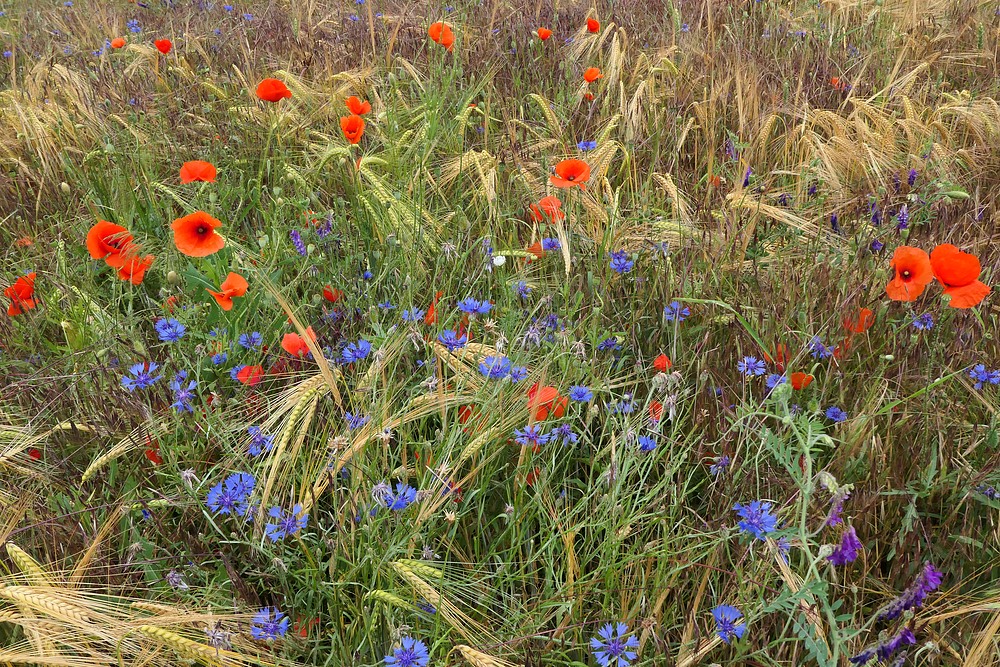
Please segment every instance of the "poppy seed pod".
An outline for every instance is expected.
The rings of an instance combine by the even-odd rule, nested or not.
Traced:
[[[65,194],[69,194],[70,192],[70,187],[68,183],[64,181],[65,182],[61,182],[60,186],[60,190]]]
[[[168,284],[176,286],[180,283],[180,277],[175,270],[169,270],[166,277]]]

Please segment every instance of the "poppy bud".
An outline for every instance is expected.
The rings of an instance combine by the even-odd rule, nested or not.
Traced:
[[[217,200],[217,195],[214,191],[209,194],[209,199],[210,203],[215,203]]]
[[[272,190],[273,196],[278,197],[282,194],[282,188],[278,186],[274,186]]]
[[[180,278],[176,271],[171,270],[167,274],[167,280],[168,284],[173,285],[178,285],[180,282]]]
[[[279,207],[280,206],[284,204],[284,200],[281,196],[276,199],[276,203]]]
[[[63,181],[60,185],[60,190],[65,194],[69,194],[70,192],[70,187],[68,183]]]

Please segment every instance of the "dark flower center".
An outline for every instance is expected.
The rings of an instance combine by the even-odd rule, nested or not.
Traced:
[[[207,227],[204,225],[199,225],[195,230],[198,235],[205,235],[208,231]]]
[[[907,269],[901,272],[901,276],[905,279],[907,280],[911,278],[913,276],[912,275],[911,271]]]

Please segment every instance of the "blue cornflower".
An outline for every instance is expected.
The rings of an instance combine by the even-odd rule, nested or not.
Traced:
[[[763,361],[751,356],[747,356],[737,363],[737,370],[749,377],[764,375],[766,372],[766,367]]]
[[[471,316],[476,315],[484,315],[489,313],[493,305],[487,300],[481,301],[471,298],[465,298],[457,304],[459,310]]]
[[[255,488],[256,480],[250,473],[238,473],[230,474],[223,482],[211,487],[207,495],[206,502],[207,507],[215,514],[235,514],[241,516],[245,515],[249,507],[249,496]]]
[[[251,634],[254,639],[270,641],[284,636],[287,630],[289,620],[287,616],[276,608],[266,607],[255,613],[251,627]]]
[[[414,308],[412,309],[405,309],[402,313],[402,320],[406,322],[421,322],[425,316],[425,311],[418,308]]]
[[[362,273],[362,278],[367,281],[372,279],[373,275],[372,271],[366,269]]]
[[[230,369],[230,376],[233,381],[238,381],[238,376],[241,370],[247,366],[243,364],[239,364]]]
[[[363,426],[370,421],[370,416],[359,414],[356,415],[350,412],[346,412],[345,417],[349,430],[355,430]]]
[[[383,310],[391,310],[395,309],[395,305],[393,305],[390,301],[386,300],[377,304],[377,307]]]
[[[610,261],[609,265],[612,270],[619,274],[627,273],[631,271],[635,262],[629,259],[627,251],[623,250],[615,251],[610,254]]]
[[[731,463],[731,458],[727,455],[723,455],[716,458],[709,469],[710,474],[717,477],[724,472],[726,468],[728,468]]]
[[[360,21],[360,17],[356,14],[350,14],[348,17],[349,21],[356,22]]]
[[[825,416],[830,420],[836,423],[838,423],[846,421],[848,417],[847,413],[837,406],[829,406],[825,412]]]
[[[597,145],[597,141],[582,141],[578,143],[578,148],[581,152],[585,152],[590,151],[596,149]]]
[[[265,435],[258,426],[252,426],[248,428],[248,434],[251,438],[248,449],[250,455],[255,457],[266,451],[271,451],[273,447],[273,435]]]
[[[809,346],[811,357],[818,359],[824,359],[833,355],[833,348],[824,345],[820,336],[814,336],[810,341]]]
[[[489,379],[500,379],[508,375],[512,366],[511,361],[505,356],[493,356],[491,355],[484,358],[478,365],[479,370],[482,375]]]
[[[360,340],[355,343],[349,343],[342,352],[342,358],[344,362],[348,364],[360,361],[367,357],[371,351],[371,344],[365,340]]]
[[[561,249],[561,244],[558,238],[546,237],[541,239],[541,246],[544,251],[553,251]]]
[[[13,56],[13,52],[10,50],[4,50],[2,54],[4,58],[10,58]]]
[[[468,337],[464,334],[459,336],[456,331],[450,329],[446,329],[439,334],[438,341],[447,348],[451,352],[464,347],[468,341]]]
[[[309,253],[306,245],[302,238],[299,230],[294,229],[289,232],[290,239],[298,254],[304,257]]]
[[[588,387],[577,385],[570,388],[568,392],[568,399],[579,402],[588,402],[592,400],[594,396],[593,392]]]
[[[391,490],[387,490],[384,495],[385,505],[390,509],[396,511],[402,511],[411,504],[416,501],[417,492],[415,488],[403,483],[397,483],[395,494]]]
[[[154,326],[158,334],[160,341],[170,343],[178,341],[185,335],[186,327],[174,318],[164,318],[157,321]]]
[[[742,638],[746,630],[746,624],[743,620],[743,613],[737,608],[727,605],[719,605],[711,611],[716,624],[716,632],[721,639],[729,645],[734,640],[738,640]]]
[[[212,356],[211,359],[213,365],[220,365],[224,363],[228,360],[228,356],[227,352],[223,351]]]
[[[525,281],[519,281],[512,286],[512,288],[516,295],[523,299],[528,297],[532,289]]]
[[[907,180],[908,186],[912,187],[915,184],[918,174],[917,170],[915,168],[911,168],[909,171]]]
[[[748,166],[745,173],[742,185],[743,189],[749,186],[751,177],[753,174],[752,168]]]
[[[249,21],[253,21],[254,17],[251,13],[244,13],[243,16],[244,19],[249,22]]]
[[[384,660],[385,664],[394,667],[427,667],[429,660],[428,650],[425,644],[420,641],[404,635],[400,640],[400,647],[394,649],[392,655],[385,656]]]
[[[857,559],[860,550],[863,546],[858,538],[853,525],[843,533],[840,545],[826,559],[835,566],[841,566],[852,562]]]
[[[767,501],[753,501],[745,505],[737,503],[733,508],[741,519],[737,526],[743,531],[752,535],[763,542],[767,534],[774,532],[777,528],[777,517],[771,513],[772,503]]]
[[[830,220],[831,224],[831,228],[834,233],[841,233],[841,229],[839,225],[839,217],[837,213],[832,213]]]
[[[677,301],[671,301],[664,310],[664,314],[666,321],[670,322],[672,321],[683,322],[690,314],[690,309]]]
[[[527,368],[523,366],[512,367],[508,375],[508,379],[513,383],[516,383],[524,379],[528,376],[529,372]]]
[[[564,446],[577,443],[579,439],[578,435],[574,433],[570,424],[564,423],[556,427],[549,435],[551,442],[561,441]]]
[[[687,33],[690,31],[690,27],[688,23],[684,22],[686,23],[682,23],[681,28],[681,32],[683,33]]]
[[[131,392],[137,389],[144,389],[149,387],[162,378],[163,375],[153,376],[153,373],[160,367],[155,363],[149,362],[147,363],[138,363],[131,366],[128,372],[132,377],[128,375],[122,376],[121,384]]]
[[[186,411],[190,413],[194,412],[191,402],[195,395],[194,390],[197,386],[197,381],[191,380],[186,387],[182,384],[188,375],[185,371],[181,371],[177,375],[169,384],[169,388],[174,392],[174,403],[169,406],[173,408],[178,412],[182,412]]]
[[[776,387],[787,382],[787,378],[782,374],[775,374],[771,373],[773,374],[768,374],[765,380],[765,383],[768,390],[772,390]]]
[[[656,441],[653,437],[642,435],[637,438],[637,443],[641,451],[646,452],[650,452],[654,450],[656,446]]]
[[[550,438],[550,434],[542,434],[540,426],[533,424],[527,426],[522,429],[514,431],[515,438],[515,442],[523,446],[530,446],[536,449],[548,442]]]
[[[918,330],[924,331],[932,329],[934,324],[932,315],[929,313],[925,313],[916,317],[912,322],[913,327]]]
[[[616,337],[611,336],[606,338],[599,342],[597,346],[597,350],[602,352],[610,350],[615,350],[622,349]]]
[[[629,633],[628,625],[620,622],[614,625],[610,623],[604,625],[598,632],[598,637],[591,638],[590,645],[598,664],[602,667],[629,667],[631,661],[637,657],[638,639]]]
[[[869,247],[872,253],[878,253],[882,251],[885,247],[883,243],[877,239],[873,239]]]
[[[244,348],[250,350],[252,350],[260,347],[263,340],[262,335],[258,332],[255,331],[248,334],[246,333],[241,334],[238,338],[238,344]]]
[[[269,538],[272,542],[276,542],[288,536],[293,535],[306,527],[308,518],[308,513],[298,516],[302,511],[302,504],[295,504],[290,513],[286,514],[280,507],[272,507],[268,513],[271,518],[277,520],[274,522],[268,522],[265,526],[265,536]]]
[[[224,6],[223,4],[223,9],[227,12],[231,12],[235,9],[232,5],[226,4]]]
[[[988,371],[984,364],[977,364],[969,370],[969,377],[975,381],[974,388],[979,391],[987,384],[995,385],[1000,384],[1000,370]]]
[[[137,19],[132,19],[127,21],[126,25],[130,32],[135,33],[139,33],[142,29]]]

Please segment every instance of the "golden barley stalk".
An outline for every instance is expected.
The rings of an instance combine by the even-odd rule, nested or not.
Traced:
[[[144,625],[137,628],[138,631],[152,638],[184,655],[205,660],[210,664],[221,663],[217,658],[222,655],[229,655],[229,652],[222,652],[208,645],[193,641],[165,628],[149,625]]]
[[[52,586],[53,582],[48,573],[28,554],[12,542],[8,542],[5,546],[10,557],[32,585],[39,586]]]
[[[513,667],[513,663],[507,661],[477,650],[469,646],[460,644],[455,646],[452,650],[460,653],[465,660],[475,667]]]
[[[93,621],[86,609],[66,602],[56,595],[35,591],[29,587],[17,586],[5,586],[0,589],[0,597],[11,601],[20,606],[24,606],[39,611],[56,618],[78,624],[83,628],[93,626]]]

